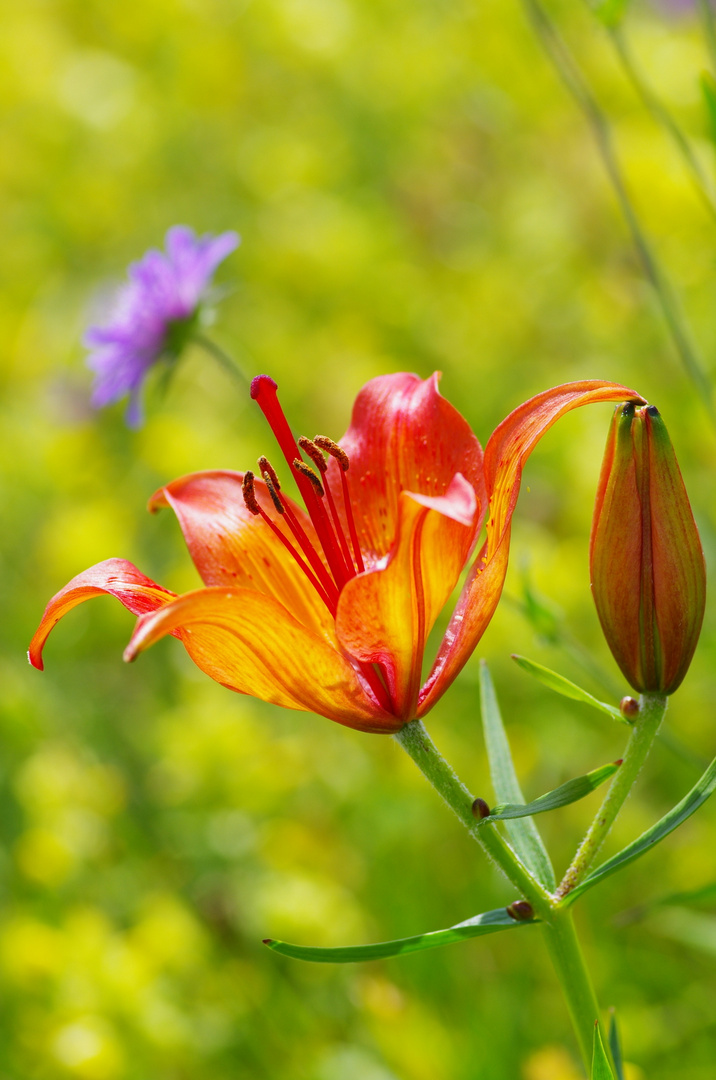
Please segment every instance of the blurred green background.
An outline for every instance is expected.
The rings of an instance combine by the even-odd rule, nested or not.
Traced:
[[[549,64],[520,4],[495,0],[127,0],[29,0],[6,9],[0,46],[3,111],[0,163],[7,230],[0,263],[2,367],[2,549],[0,1077],[12,1080],[572,1080],[579,1075],[565,1009],[538,934],[497,936],[401,960],[331,969],[281,959],[260,945],[266,935],[312,944],[359,943],[438,929],[515,897],[393,742],[230,694],[195,669],[176,642],[167,639],[129,668],[120,661],[133,619],[110,598],[74,610],[48,643],[44,675],[27,667],[23,653],[48,598],[81,568],[120,555],[177,592],[198,584],[172,514],[146,515],[145,500],[158,485],[189,470],[249,467],[272,443],[248,395],[198,350],[186,355],[166,393],[152,380],[145,428],[127,432],[121,407],[93,414],[80,339],[99,296],[176,221],[213,233],[236,227],[244,242],[216,276],[230,287],[212,335],[252,374],[271,372],[297,428],[340,436],[362,382],[387,370],[444,371],[442,390],[467,416],[482,442],[512,407],[550,384],[586,377],[612,378],[635,387],[663,409],[713,567],[715,431],[684,372],[643,275],[585,122]],[[592,500],[611,408],[603,405],[571,415],[549,434],[529,463],[518,510],[505,600],[477,652],[489,659],[528,798],[619,755],[624,731],[582,707],[555,697],[510,664],[509,652],[525,653],[616,701],[626,690],[600,636],[588,586],[587,546]],[[589,894],[577,913],[601,1001],[618,1009],[631,1080],[713,1076],[716,918],[713,901],[653,907],[651,901],[716,881],[715,806],[709,805],[658,850]],[[714,371],[715,228],[671,143],[630,87],[602,28],[579,0],[556,0],[551,9],[612,120],[636,207],[675,285],[710,374]],[[710,62],[695,10],[638,4],[624,26],[640,64],[713,176],[716,164],[698,78]],[[476,793],[491,797],[479,722],[476,656],[427,721],[434,738]],[[669,708],[668,727],[700,758],[713,756],[715,619],[711,604],[693,669]],[[656,819],[692,785],[700,769],[658,745],[607,846],[611,852]],[[542,819],[558,869],[563,868],[597,804],[595,797]]]

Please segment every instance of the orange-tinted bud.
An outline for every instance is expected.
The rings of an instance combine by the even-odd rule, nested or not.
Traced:
[[[674,693],[686,673],[698,640],[704,612],[706,580],[702,548],[679,467],[663,421],[655,406],[636,407],[630,402],[617,407],[610,430],[596,500],[590,544],[590,566],[592,589],[601,625],[613,655],[632,688],[641,692]]]

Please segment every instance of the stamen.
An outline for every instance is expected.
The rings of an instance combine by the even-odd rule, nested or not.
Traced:
[[[335,458],[339,463],[343,471],[347,471],[349,467],[349,458],[346,452],[336,443],[328,437],[317,435],[313,441],[315,445]]]
[[[267,472],[263,477],[263,478],[272,501],[275,509],[282,516],[285,512],[285,507],[276,490],[272,479]]]
[[[281,487],[277,473],[269,461],[265,456],[261,456],[258,460],[258,464],[262,475],[265,479],[267,475],[273,484],[276,492],[280,492]]]
[[[342,587],[347,579],[343,557],[335,538],[328,513],[311,480],[300,470],[296,470],[296,480],[310,517],[314,525],[328,564],[338,587]],[[276,382],[267,375],[258,375],[251,382],[251,396],[261,408],[290,467],[293,468],[293,461],[299,457],[299,449],[278,400]]]
[[[290,529],[314,570],[318,578],[323,584],[323,589],[331,595],[336,589],[335,584],[323,565],[318,554],[287,501],[283,500],[279,494],[280,484],[275,470],[266,457],[262,456],[259,461],[262,471],[262,476],[276,511],[284,517]]]
[[[248,510],[255,516],[259,515],[261,511],[255,494],[254,483],[254,473],[250,471],[246,471],[242,484],[242,492],[245,504]]]
[[[343,529],[332,492],[328,481],[327,472],[328,467],[324,457],[323,452],[317,441],[303,436],[298,439],[298,444],[301,448],[315,463],[322,475],[322,482],[331,515],[333,525],[345,563],[346,568],[349,578],[353,577],[356,572],[347,541]],[[330,439],[323,439],[335,447],[335,444]]]
[[[330,611],[335,617],[337,598],[338,594],[334,584],[328,576],[310,545],[309,550],[316,560],[319,569],[326,580],[323,584],[284,534],[263,510],[257,500],[255,490],[255,477],[253,471],[247,471],[242,482],[242,491],[245,503],[250,512],[256,516],[260,515],[295,560]],[[273,503],[279,514],[285,515],[286,509],[276,491],[272,478],[267,471],[263,478]],[[286,515],[290,526],[295,533],[289,515]],[[299,543],[302,537],[297,536]]]
[[[333,616],[335,617],[337,604],[337,593],[334,588],[335,595],[330,595],[291,542],[263,510],[259,506],[259,512],[261,516],[284,546],[293,557]],[[328,579],[331,586],[334,584]]]
[[[346,518],[351,538],[355,561],[359,573],[364,572],[364,565],[351,505],[346,476],[350,463],[348,455],[338,444],[326,436],[316,435],[313,443],[336,459],[340,465],[342,486]]]
[[[295,470],[310,481],[316,494],[322,499],[324,495],[324,489],[319,477],[313,469],[300,459],[296,458],[292,463]]]
[[[312,460],[318,469],[322,474],[326,472],[327,466],[325,459],[321,450],[314,440],[301,436],[298,440],[298,445]]]
[[[346,474],[346,470],[341,470],[342,487],[345,511],[356,564],[359,573],[363,573],[365,568],[352,509]]]

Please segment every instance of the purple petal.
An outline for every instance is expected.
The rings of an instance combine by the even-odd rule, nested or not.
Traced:
[[[88,366],[96,373],[92,401],[99,408],[129,393],[131,397],[127,418],[129,423],[138,424],[141,420],[139,395],[146,373],[163,352],[169,328],[174,322],[191,317],[197,310],[219,263],[238,246],[240,240],[236,232],[226,232],[216,236],[206,234],[198,238],[191,228],[179,225],[169,229],[166,236],[166,253],[151,248],[139,261],[131,264],[128,272],[129,282],[117,289],[107,321],[101,325],[89,326],[82,341],[91,351],[87,359]]]

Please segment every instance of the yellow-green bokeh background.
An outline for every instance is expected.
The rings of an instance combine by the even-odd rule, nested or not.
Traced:
[[[379,940],[442,927],[515,898],[392,742],[232,695],[194,669],[175,640],[165,641],[129,668],[120,662],[132,618],[109,598],[74,611],[51,638],[42,676],[22,656],[48,597],[81,569],[108,556],[124,556],[177,592],[198,582],[173,519],[145,514],[146,498],[164,481],[189,470],[246,467],[271,446],[261,419],[225,373],[197,351],[186,356],[166,395],[150,385],[146,427],[128,433],[119,408],[92,414],[80,338],[98,296],[176,221],[214,232],[235,227],[244,241],[217,276],[232,285],[212,334],[250,373],[271,372],[297,428],[340,436],[361,383],[386,370],[443,371],[443,392],[466,414],[482,441],[514,405],[551,384],[590,376],[624,381],[661,406],[680,458],[709,559],[714,551],[716,438],[665,332],[582,118],[545,59],[519,3],[490,0],[127,0],[31,0],[6,10],[0,47],[1,173],[7,230],[0,260],[2,369],[2,546],[0,1074],[3,1080],[567,1080],[578,1076],[566,1013],[537,932],[494,937],[402,960],[334,969],[283,961],[259,944],[268,935],[319,945]],[[529,464],[516,520],[508,595],[478,650],[491,664],[526,792],[532,796],[620,754],[623,732],[584,708],[552,696],[510,665],[509,652],[523,652],[616,699],[625,689],[599,634],[588,588],[587,545],[592,498],[610,411],[606,405],[571,415],[549,434]],[[587,896],[577,915],[601,1001],[617,1006],[633,1080],[713,1077],[716,926],[708,904],[653,909],[640,919],[623,917],[638,904],[715,880],[714,807],[709,805],[657,851]],[[712,375],[716,340],[716,232],[671,145],[633,94],[586,5],[562,0],[552,7],[612,119],[636,204],[678,291]],[[715,162],[697,79],[709,62],[695,14],[641,4],[626,23],[639,60],[713,175]],[[429,718],[429,730],[475,792],[491,797],[479,723],[475,658]],[[703,758],[714,754],[714,613],[710,604],[697,660],[669,710],[669,728]],[[682,796],[698,772],[658,746],[608,845],[614,851]],[[601,684],[560,647],[538,636],[516,607],[526,580],[561,611],[557,621],[606,675]],[[595,806],[595,796],[544,821],[557,866],[562,868]]]

